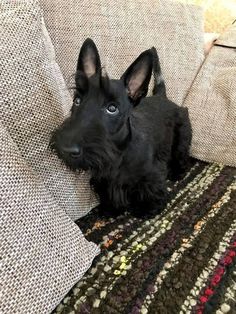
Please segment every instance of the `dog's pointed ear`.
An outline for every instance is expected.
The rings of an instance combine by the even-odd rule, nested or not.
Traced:
[[[98,51],[96,46],[92,39],[88,38],[84,41],[84,42],[81,48],[78,59],[77,67],[77,71],[80,71],[84,73],[88,77],[90,77],[99,71],[101,67],[101,63]]]
[[[151,50],[147,50],[142,53],[139,56],[129,67],[124,73],[121,77],[127,90],[129,96],[132,102],[133,100],[134,104],[137,104],[141,99],[141,98],[145,97],[148,91],[148,88],[152,73],[153,61],[153,56]]]

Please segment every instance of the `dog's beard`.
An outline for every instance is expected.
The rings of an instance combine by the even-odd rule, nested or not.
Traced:
[[[115,165],[117,165],[120,153],[112,143],[104,143],[103,141],[102,145],[97,143],[98,144],[86,145],[84,146],[83,163],[91,172],[93,177],[99,178],[100,177],[105,177],[109,174],[110,174]]]
[[[115,166],[119,164],[121,153],[117,148],[114,143],[108,140],[101,139],[95,138],[89,143],[83,144],[82,153],[78,158],[72,158],[67,154],[63,153],[58,146],[57,142],[58,130],[53,132],[49,145],[52,151],[54,151],[58,157],[70,170],[75,171],[90,171],[93,177],[99,178],[104,177],[108,177],[111,173]]]

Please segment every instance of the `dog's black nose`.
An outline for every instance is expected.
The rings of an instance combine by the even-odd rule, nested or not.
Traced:
[[[77,158],[79,157],[81,153],[81,148],[77,145],[76,144],[69,146],[65,146],[62,148],[63,152],[68,154],[71,155],[69,156],[73,158]]]

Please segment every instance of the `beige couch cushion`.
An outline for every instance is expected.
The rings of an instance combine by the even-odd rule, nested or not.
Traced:
[[[88,174],[79,176],[63,166],[56,156],[48,148],[49,138],[53,129],[61,123],[71,106],[71,98],[63,80],[60,70],[54,59],[54,51],[47,32],[44,26],[40,9],[37,1],[11,1],[3,0],[1,4],[1,19],[0,36],[1,40],[0,87],[0,94],[2,95],[0,111],[0,119],[19,149],[21,154],[41,179],[46,187],[54,197],[59,206],[67,212],[71,218],[75,220],[87,213],[95,203],[90,188]]]
[[[215,41],[215,46],[211,49],[209,54],[204,63],[187,97],[184,105],[188,107],[193,128],[192,155],[202,160],[221,163],[232,166],[236,166],[236,74],[236,23]]]
[[[86,241],[78,227],[69,217],[66,212],[74,219],[86,213],[91,207],[91,193],[89,188],[87,176],[82,178],[73,174],[60,164],[55,156],[47,149],[50,131],[61,122],[71,102],[58,67],[56,66],[52,49],[48,47],[49,39],[43,27],[41,11],[37,1],[31,0],[2,0],[0,6],[0,33],[1,43],[0,68],[0,176],[0,314],[23,314],[50,313],[68,291],[81,277],[91,264],[98,251],[97,246]]]
[[[103,0],[90,2],[73,0],[40,0],[44,11],[45,22],[55,47],[56,58],[67,81],[74,72],[80,47],[85,37],[91,37],[97,45],[101,53],[102,61],[110,76],[118,78],[133,60],[143,51],[154,45],[158,50],[167,86],[168,96],[181,106],[186,94],[204,58],[203,23],[202,9],[194,6],[189,6],[166,0],[153,0],[147,1],[135,0]]]
[[[93,259],[99,252],[96,245],[86,240],[78,227],[58,205],[28,164],[22,157],[20,151],[0,122],[0,240],[0,293],[0,314],[35,314],[50,313],[63,297],[80,278],[89,267]]]

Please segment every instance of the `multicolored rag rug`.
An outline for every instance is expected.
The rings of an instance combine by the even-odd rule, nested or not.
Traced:
[[[88,239],[100,245],[101,253],[79,283],[77,283],[53,313],[74,314],[84,314],[88,313],[101,314],[141,314],[210,313],[236,313],[236,169],[219,165],[197,162],[191,169],[184,179],[171,187],[172,200],[162,214],[148,220],[137,219],[127,214],[114,219],[99,219],[95,211],[77,222]]]

